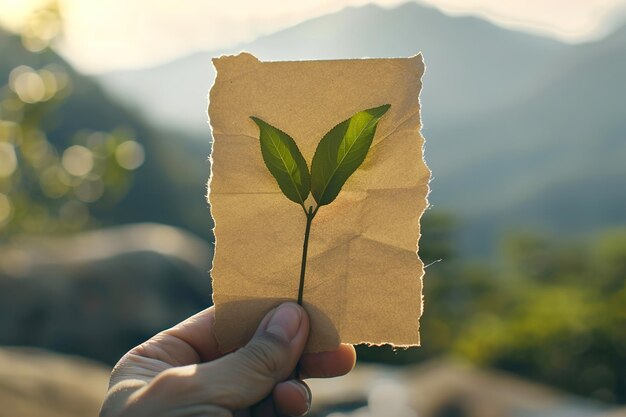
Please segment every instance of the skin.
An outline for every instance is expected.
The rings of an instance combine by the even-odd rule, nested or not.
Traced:
[[[352,345],[341,345],[336,351],[307,354],[302,354],[309,333],[309,319],[303,308],[294,303],[284,303],[267,314],[248,344],[235,352],[224,354],[219,351],[214,329],[215,316],[213,306],[162,332],[128,352],[117,364],[112,373],[108,390],[100,415],[102,417],[205,417],[246,417],[301,416],[309,411],[311,400],[310,390],[302,380],[308,378],[327,378],[345,375],[355,366],[356,354]],[[300,374],[298,379],[294,379],[294,370],[299,360]]]

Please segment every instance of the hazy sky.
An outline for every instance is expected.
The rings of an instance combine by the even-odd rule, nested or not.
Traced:
[[[60,0],[66,24],[66,39],[61,48],[62,54],[81,70],[87,72],[104,72],[116,69],[148,66],[198,50],[209,50],[234,45],[295,24],[310,18],[339,10],[349,5],[357,6],[367,3],[375,3],[390,8],[407,0],[310,0],[289,1],[281,0],[128,0]],[[572,42],[576,42],[603,35],[617,24],[626,22],[626,0],[421,0],[420,3],[432,5],[450,14],[469,14],[482,16],[498,24],[544,34]],[[43,0],[0,0],[0,23],[15,27],[28,9]]]

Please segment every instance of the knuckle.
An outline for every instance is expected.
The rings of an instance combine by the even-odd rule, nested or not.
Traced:
[[[189,391],[191,387],[190,386],[192,379],[183,374],[176,368],[171,368],[164,371],[157,375],[150,384],[151,391],[163,393],[165,392],[174,393],[182,391]]]
[[[253,339],[245,348],[238,351],[243,358],[250,368],[258,372],[269,376],[276,380],[282,377],[283,370],[287,368],[286,364],[290,362],[290,353],[289,344],[283,340],[269,333],[266,333]]]
[[[179,378],[175,373],[170,371],[171,370],[166,370],[157,375],[151,383],[152,388],[157,391],[170,389],[172,386],[176,386]]]

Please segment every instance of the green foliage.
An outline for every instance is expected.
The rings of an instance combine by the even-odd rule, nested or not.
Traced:
[[[391,105],[387,104],[378,107],[365,110],[358,113],[334,127],[323,137],[318,145],[312,161],[311,174],[311,190],[314,197],[319,206],[327,205],[334,200],[347,180],[363,162],[371,145],[380,118],[386,113]]]
[[[361,111],[336,126],[322,138],[316,150],[312,163],[311,178],[309,174],[308,167],[294,140],[287,134],[256,117],[250,116],[260,129],[260,140],[262,155],[267,168],[274,177],[285,196],[300,205],[304,211],[306,220],[297,303],[302,305],[308,244],[312,222],[320,207],[328,204],[334,200],[347,180],[363,162],[372,142],[378,122],[391,105],[386,105]],[[318,204],[314,210],[312,206],[305,207],[305,202],[312,187],[314,197]]]
[[[93,129],[82,129],[63,132],[62,136],[53,132],[61,119],[59,110],[71,100],[76,89],[71,71],[62,65],[50,62],[53,55],[47,48],[61,28],[61,16],[53,2],[35,11],[23,27],[22,48],[16,47],[11,37],[0,32],[8,48],[16,53],[12,58],[22,61],[21,65],[2,69],[9,75],[0,86],[0,230],[4,238],[23,233],[52,233],[82,229],[97,223],[89,207],[95,203],[115,204],[124,194],[129,184],[129,172],[143,164],[143,148],[128,130],[117,129],[110,132]],[[23,63],[40,66],[36,69]]]
[[[313,158],[310,174],[306,163],[294,140],[286,133],[257,117],[250,116],[260,129],[260,142],[262,155],[267,168],[274,177],[285,196],[289,199],[303,206],[306,199],[311,191],[319,207],[330,203],[336,198],[346,181],[364,161],[373,140],[379,120],[390,107],[389,103],[381,106],[358,112],[348,119],[340,123],[323,136],[318,145]]]
[[[38,14],[27,35],[17,36],[0,30],[0,178],[0,241],[25,233],[60,233],[95,227],[136,222],[157,222],[182,227],[206,239],[210,238],[211,220],[206,214],[206,173],[210,171],[207,157],[211,148],[204,137],[197,138],[181,132],[152,128],[134,111],[112,100],[95,81],[78,73],[50,48],[32,39],[39,32],[35,24],[44,24],[54,17],[54,10],[47,9]],[[84,162],[84,167],[91,165],[90,173],[82,176],[76,169]],[[48,35],[54,32],[41,30]]]
[[[256,117],[250,117],[258,126],[260,130],[260,142],[262,155],[267,168],[274,177],[285,196],[298,204],[303,205],[310,191],[310,176],[306,162],[303,157],[294,140],[287,134],[271,125]]]
[[[421,260],[427,265],[442,261],[447,263],[456,257],[456,249],[454,243],[457,238],[457,223],[454,217],[450,213],[439,210],[426,210],[420,220],[421,226],[420,230],[421,234],[419,248],[419,255]]]
[[[359,348],[359,359],[394,364],[404,364],[442,355],[451,355],[485,366],[497,367],[581,395],[604,401],[626,403],[626,338],[622,330],[626,325],[626,229],[617,229],[579,241],[553,240],[528,233],[508,236],[502,243],[502,256],[496,264],[455,259],[453,250],[442,256],[443,261],[429,266],[424,280],[425,308],[421,323],[422,348],[394,351],[388,348]],[[422,228],[425,232],[420,242],[420,255],[432,260],[438,256],[430,254],[430,247],[454,247],[453,220],[445,214],[430,212],[423,219]]]
[[[470,322],[460,334],[453,347],[455,352],[479,363],[493,365],[585,395],[606,401],[626,402],[626,358],[623,354],[626,350],[626,340],[620,331],[626,324],[626,291],[623,266],[626,261],[626,229],[590,239],[585,243],[574,244],[537,239],[535,246],[528,246],[527,238],[524,252],[510,253],[499,278],[510,284],[496,289],[506,304],[506,308],[485,302],[482,314],[470,314]]]

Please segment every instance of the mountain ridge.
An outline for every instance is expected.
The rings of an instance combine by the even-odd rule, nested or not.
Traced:
[[[204,110],[200,115],[198,109],[204,109],[208,90],[214,76],[213,68],[210,62],[210,57],[236,53],[243,50],[253,53],[261,60],[338,59],[372,57],[409,56],[421,51],[424,55],[427,67],[426,77],[454,78],[448,75],[429,72],[433,61],[441,61],[442,51],[435,47],[428,51],[405,42],[403,36],[414,35],[416,23],[413,19],[422,19],[424,30],[438,30],[444,35],[459,38],[459,42],[467,42],[465,32],[479,30],[486,33],[482,36],[492,49],[497,47],[491,39],[501,36],[508,36],[522,47],[531,46],[539,42],[546,50],[543,54],[565,47],[563,43],[539,36],[509,31],[477,17],[450,17],[433,8],[412,3],[407,3],[387,9],[372,4],[360,7],[348,7],[332,14],[315,18],[269,35],[263,36],[254,41],[215,51],[199,52],[169,63],[147,70],[123,71],[98,76],[99,80],[119,98],[138,97],[154,120],[167,121],[179,120],[178,128],[187,127],[200,134],[206,131],[206,118]],[[359,47],[353,39],[349,45],[337,46],[335,39],[350,39],[352,29],[346,30],[345,20],[351,22],[350,26],[385,25],[381,31],[388,35],[386,41],[374,36],[366,41],[367,47]],[[170,105],[161,105],[161,95],[153,89],[154,84],[168,89],[167,96],[176,100],[179,111],[173,114]],[[458,108],[457,115],[464,114],[468,107],[466,99]],[[468,29],[448,29],[444,27],[457,24],[468,25]],[[436,104],[431,116],[436,119],[442,105]],[[452,65],[462,65],[462,57],[457,55]],[[473,67],[473,72],[480,77],[481,67]],[[429,84],[425,83],[425,94],[428,95]],[[468,54],[469,44],[463,50]],[[400,25],[397,19],[404,19]],[[460,95],[457,100],[464,101]],[[181,97],[194,98],[186,100]],[[441,65],[445,68],[451,65]]]
[[[535,35],[506,30],[474,17],[449,17],[435,9],[413,4],[406,4],[389,9],[372,6],[345,9],[334,14],[314,19],[238,47],[219,51],[215,55],[247,50],[264,60],[349,58],[356,57],[406,56],[422,51],[427,67],[421,99],[426,158],[434,174],[431,201],[435,206],[456,213],[472,232],[465,233],[466,249],[473,252],[473,246],[487,248],[506,230],[527,227],[543,228],[558,233],[568,230],[590,230],[626,221],[622,216],[610,214],[626,206],[626,193],[621,197],[618,179],[626,170],[620,163],[626,129],[620,109],[626,108],[621,74],[626,72],[626,64],[619,58],[626,55],[626,24],[603,39],[572,45]],[[137,85],[138,77],[144,77],[146,84],[159,85],[179,110],[190,116],[183,124],[194,124],[206,129],[206,93],[213,75],[208,52],[160,68],[151,74],[138,73],[128,79],[126,86]],[[564,201],[574,202],[571,196],[577,182],[588,186],[586,200],[595,201],[585,209],[568,209],[572,214],[557,213]],[[186,99],[179,99],[169,82],[178,89],[182,78],[187,85]],[[601,183],[610,184],[617,197],[601,190]],[[155,104],[160,99],[149,97]]]

